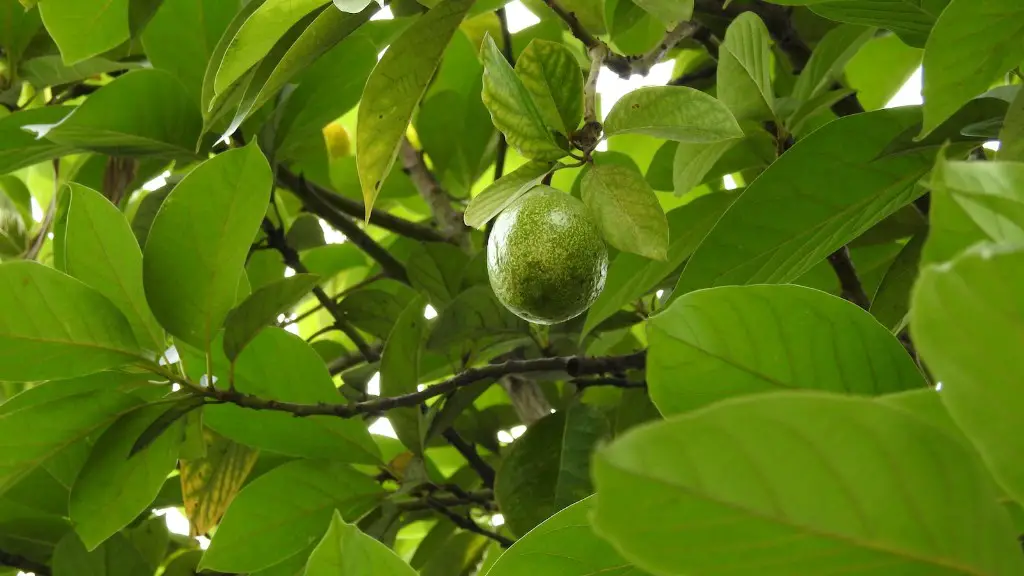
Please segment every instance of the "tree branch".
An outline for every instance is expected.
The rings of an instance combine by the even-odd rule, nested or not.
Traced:
[[[379,414],[395,408],[416,406],[432,398],[449,393],[482,380],[500,378],[507,375],[537,372],[564,372],[573,377],[606,373],[619,373],[631,369],[641,369],[645,367],[646,351],[641,351],[629,355],[600,357],[570,356],[508,361],[469,369],[448,379],[432,385],[414,393],[347,404],[302,404],[270,400],[236,391],[198,387],[175,374],[165,371],[158,372],[171,380],[189,388],[192,392],[222,403],[231,403],[248,409],[286,412],[301,417],[322,415],[349,418],[369,414]]]
[[[483,528],[470,518],[459,514],[450,510],[431,496],[427,496],[425,500],[430,507],[448,518],[457,526],[463,529],[489,538],[497,542],[502,548],[507,548],[514,544],[515,541],[495,532],[490,531]]]
[[[847,247],[843,246],[828,256],[828,260],[840,282],[842,297],[866,310],[870,309],[870,300],[861,283],[851,259]]]
[[[313,204],[306,207],[330,223],[329,218],[334,217],[339,212],[350,217],[360,219],[364,217],[364,208],[361,202],[345,197],[304,179],[300,176],[284,168],[278,168],[277,185],[293,191],[305,204],[308,198]],[[371,213],[370,224],[383,228],[414,240],[433,242],[443,242],[448,240],[432,228],[374,209]],[[324,205],[334,209],[329,212],[325,210]],[[315,199],[311,197],[311,191],[316,193]]]
[[[278,178],[301,199],[306,208],[323,219],[329,224],[344,234],[346,238],[380,264],[385,274],[398,281],[408,284],[409,282],[404,266],[364,231],[358,225],[354,220],[344,214],[337,211],[322,197],[317,188],[299,175],[297,182],[287,181],[282,177]]]
[[[486,487],[493,489],[496,475],[494,468],[481,458],[474,445],[467,442],[456,432],[454,428],[449,427],[442,434],[445,439],[466,459],[469,464],[480,477]]]
[[[699,23],[690,21],[680,23],[665,35],[664,39],[653,48],[638,58],[631,61],[631,73],[646,76],[655,65],[672,49],[685,39],[692,37],[704,28]]]
[[[420,194],[427,203],[440,229],[441,233],[447,240],[463,245],[468,238],[468,229],[463,222],[463,216],[452,207],[450,198],[426,164],[422,154],[404,137],[401,144],[400,154],[403,170],[407,173]]]
[[[37,576],[51,576],[50,568],[44,564],[38,563],[22,556],[0,550],[0,566],[6,566],[14,568],[27,573],[33,573]]]

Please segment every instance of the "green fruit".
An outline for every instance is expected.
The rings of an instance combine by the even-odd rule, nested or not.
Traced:
[[[583,203],[568,194],[547,186],[538,186],[515,201],[498,216],[490,235],[487,248],[487,265],[490,284],[498,299],[513,313],[528,321],[541,324],[553,324],[566,321],[582,313],[595,301],[603,288],[607,272],[608,254],[599,230],[590,217]]]

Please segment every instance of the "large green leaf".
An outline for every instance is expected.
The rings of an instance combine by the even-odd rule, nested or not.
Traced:
[[[64,271],[96,289],[118,307],[132,326],[136,339],[152,352],[161,353],[166,349],[164,332],[153,315],[146,300],[142,282],[142,253],[123,214],[101,194],[80,184],[72,183],[66,193],[71,196],[63,226],[64,238],[56,238],[55,242],[64,243],[63,252]]]
[[[221,153],[197,167],[178,184],[163,203],[153,223],[146,243],[143,264],[146,295],[155,315],[168,332],[186,342],[205,350],[234,304],[247,253],[266,212],[273,180],[269,165],[257,145],[251,144],[243,148]]]
[[[70,65],[112,49],[129,39],[129,0],[46,0],[39,4],[39,10],[48,33],[60,49],[64,62]]]
[[[95,75],[140,67],[137,63],[119,62],[100,57],[91,58],[70,66],[64,64],[62,58],[58,55],[46,55],[27,60],[21,64],[20,71],[23,78],[38,88],[54,86],[80,81]]]
[[[424,346],[427,324],[423,311],[425,306],[424,298],[418,297],[412,300],[397,319],[387,339],[381,356],[380,373],[380,394],[385,397],[397,396],[416,392],[420,379],[420,361]],[[388,415],[399,438],[405,446],[418,453],[422,453],[424,447],[421,439],[420,410],[416,406],[388,411]]]
[[[325,416],[297,418],[285,412],[251,410],[232,405],[217,405],[204,408],[204,422],[217,432],[240,443],[288,455],[310,458],[327,458],[344,461],[371,464],[380,461],[379,451],[362,421]],[[234,383],[237,390],[267,399],[308,404],[340,402],[340,396],[320,356],[300,338],[279,328],[269,327],[260,332],[239,355],[234,366]],[[214,357],[214,372],[220,380],[227,381],[231,378],[231,370],[225,357],[216,353]]]
[[[392,168],[413,113],[438,65],[445,49],[474,0],[444,0],[409,27],[388,49],[367,80],[359,110],[356,139],[357,163],[367,221],[383,182]]]
[[[762,20],[753,12],[744,12],[729,25],[720,52],[717,72],[719,97],[738,119],[755,119],[771,117],[774,106],[774,95],[771,80],[771,38]]]
[[[517,535],[523,535],[555,513],[593,493],[589,472],[592,448],[609,435],[609,425],[604,415],[595,408],[582,404],[574,404],[567,409],[547,416],[536,422],[514,443],[503,461],[495,482],[495,496],[504,515],[508,528]]]
[[[307,460],[301,460],[285,464],[259,477],[243,488],[229,508],[200,564],[200,568],[225,572],[252,572],[274,565],[305,549],[326,531],[336,510],[345,518],[353,522],[370,510],[383,495],[383,491],[371,477],[339,463]]]
[[[318,275],[308,274],[296,274],[268,284],[256,290],[228,314],[225,320],[224,351],[229,360],[234,361],[243,348],[258,335],[261,330],[275,321],[279,315],[287,311],[314,287],[319,279]]]
[[[1021,409],[1020,380],[1014,367],[1018,364],[1019,344],[1024,336],[1024,309],[1021,305],[1019,286],[1024,277],[1024,250],[990,245],[979,245],[950,263],[926,267],[922,270],[912,298],[911,334],[928,367],[942,386],[940,397],[957,423],[974,443],[1005,489],[1019,502],[1024,500],[1024,470],[1018,456],[1023,445],[1019,432],[1020,420],[1014,415]]]
[[[39,136],[60,145],[90,150],[110,155],[127,156],[161,155],[190,156],[198,139],[202,124],[201,115],[183,85],[172,75],[161,70],[148,69],[133,71],[118,78],[94,93],[81,105],[56,124],[32,127]]]
[[[20,168],[58,157],[72,151],[69,147],[55,143],[45,139],[38,139],[24,127],[36,125],[55,123],[67,116],[75,108],[59,106],[53,106],[20,111],[0,118],[0,174],[5,174]]]
[[[1024,56],[1024,44],[1020,40],[1024,32],[1024,5],[1016,0],[952,0],[939,17],[926,43],[923,66],[924,123],[921,132],[922,137],[930,133],[971,99],[987,90],[995,79],[1020,64]]]
[[[239,7],[237,2],[221,0],[163,0],[162,5],[146,28],[141,38],[147,56],[154,67],[171,73],[184,85],[194,103],[200,103],[205,69],[213,54],[213,50]]]
[[[842,25],[830,31],[816,47],[810,59],[797,80],[792,96],[800,102],[810,101],[827,92],[835,81],[840,78],[848,62],[873,35],[875,29],[849,25]]]
[[[182,439],[183,423],[180,419],[140,452],[130,454],[138,437],[167,410],[165,405],[152,405],[132,412],[122,417],[100,436],[71,489],[69,512],[76,531],[88,550],[92,550],[131,522],[153,502],[168,476],[175,468],[179,446]]]
[[[1020,548],[988,474],[966,446],[941,429],[901,409],[865,399],[805,393],[781,393],[730,400],[693,413],[633,430],[595,456],[594,476],[599,496],[593,520],[596,530],[638,566],[658,574],[752,574],[778,576],[797,574],[1010,575],[1024,571]]]
[[[10,441],[5,446],[5,457],[0,466],[0,493],[4,492],[34,470],[71,445],[102,429],[122,415],[136,408],[140,402],[137,398],[118,391],[118,385],[124,383],[125,376],[111,373],[103,373],[67,381],[53,381],[36,386],[9,400],[0,407],[0,433]],[[26,429],[34,430],[32,437],[24,434]],[[14,441],[19,438],[25,441],[20,444]]]
[[[581,196],[591,215],[601,230],[605,240],[615,248],[657,260],[666,260],[669,241],[669,231],[666,218],[657,197],[642,175],[635,168],[616,165],[598,165],[589,169],[583,177],[581,185]]]
[[[595,327],[621,309],[649,292],[684,262],[735,199],[736,195],[721,193],[699,198],[691,203],[668,212],[669,242],[666,259],[662,262],[627,253],[620,253],[610,264],[604,289],[588,312],[582,333],[586,335]]]
[[[858,395],[877,395],[926,386],[923,377],[898,340],[865,311],[851,303],[827,293],[795,285],[758,285],[737,287],[721,287],[685,294],[649,322],[649,346],[647,374],[652,399],[663,415],[683,413],[726,398],[762,392],[792,389],[811,389]]]
[[[743,133],[734,116],[722,102],[698,90],[680,86],[643,87],[628,93],[617,102],[608,113],[604,125],[605,134],[610,137],[625,134],[641,134],[683,142],[709,143],[743,137]]]
[[[529,44],[516,61],[515,72],[540,112],[546,126],[567,135],[577,128],[583,116],[583,77],[578,60],[564,44],[536,39]]]
[[[932,175],[931,183],[934,195],[948,195],[989,239],[1001,243],[1024,244],[1024,163],[1008,162],[946,162],[941,155]],[[938,229],[935,234],[943,234]]]
[[[810,9],[818,15],[834,20],[851,24],[884,28],[891,31],[907,44],[914,47],[923,48],[934,23],[949,0],[839,0],[813,4]]]
[[[0,300],[9,304],[0,318],[0,380],[22,381],[77,376],[131,363],[140,359],[141,353],[129,323],[120,310],[100,293],[77,280],[55,270],[31,261],[16,261],[0,264]]]
[[[267,55],[278,39],[285,35],[291,26],[316,9],[326,4],[327,0],[266,0],[252,12],[233,36],[224,53],[215,77],[214,88],[215,93],[223,93],[248,70]]]
[[[480,58],[484,65],[482,101],[490,113],[493,125],[504,134],[509,145],[527,158],[542,161],[554,161],[565,156],[566,152],[556,142],[549,127],[545,125],[545,117],[521,79],[514,71],[491,38],[487,35],[481,47]]]
[[[375,576],[414,576],[418,574],[394,552],[382,543],[364,533],[355,525],[345,522],[341,515],[335,510],[329,529],[310,556],[304,572],[304,576],[334,576],[342,574],[371,574]]]
[[[744,191],[698,248],[686,266],[675,291],[678,296],[695,289],[728,284],[782,283],[794,280],[841,246],[852,240],[921,193],[914,185],[930,168],[931,159],[926,150],[879,157],[892,140],[919,121],[920,113],[916,108],[899,108],[872,112],[843,118],[830,123],[799,142],[773,164]]]
[[[203,76],[200,95],[200,107],[204,120],[204,132],[223,112],[227,101],[235,102],[230,97],[236,98],[240,97],[239,91],[230,91],[224,94],[218,94],[215,89],[216,76],[228,47],[235,36],[250,16],[263,4],[266,0],[251,0],[242,5],[235,13],[216,43],[210,50]]]
[[[466,225],[475,228],[479,228],[495,217],[513,202],[532,188],[540,183],[544,176],[550,172],[553,164],[541,162],[528,162],[514,171],[503,176],[491,184],[477,195],[473,197],[465,212],[464,219]]]
[[[56,544],[51,562],[53,573],[57,576],[69,575],[86,576],[135,576],[153,570],[125,535],[117,534],[92,551],[87,550],[75,532],[69,533]]]
[[[598,537],[590,526],[590,514],[595,505],[596,497],[588,497],[553,515],[519,540],[503,554],[487,572],[485,576],[520,576],[526,574],[534,576],[643,576],[645,575],[621,557],[610,543]]]

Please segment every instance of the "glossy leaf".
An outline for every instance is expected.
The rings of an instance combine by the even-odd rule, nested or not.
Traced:
[[[320,461],[300,460],[282,465],[252,481],[238,495],[229,508],[200,564],[200,568],[225,572],[253,572],[273,565],[303,550],[326,531],[336,510],[344,517],[355,520],[370,510],[382,495],[382,490],[372,478],[341,464]]]
[[[166,408],[160,405],[154,405],[134,411],[122,417],[100,436],[72,487],[69,508],[71,520],[87,549],[94,549],[133,520],[152,503],[167,477],[175,467],[181,436],[181,425],[180,421],[138,454],[128,456],[136,439]]]
[[[588,472],[592,451],[596,444],[609,435],[609,424],[603,415],[593,407],[576,403],[567,409],[547,416],[536,422],[514,443],[504,459],[495,483],[495,497],[504,514],[506,524],[514,534],[523,535],[555,513],[591,494],[593,490]]]
[[[475,228],[483,226],[531,188],[539,184],[545,175],[551,171],[553,164],[541,162],[528,162],[510,173],[495,181],[477,195],[473,197],[465,212],[464,219],[466,225]]]
[[[720,99],[738,119],[754,119],[771,117],[774,106],[774,94],[771,79],[771,41],[768,31],[763,22],[754,12],[744,12],[730,24],[719,53],[718,82]]]
[[[669,231],[666,218],[655,194],[639,172],[629,167],[612,165],[601,165],[592,167],[583,177],[581,188],[582,199],[609,244],[620,250],[637,254],[655,260],[666,260],[669,241]]]
[[[640,567],[659,574],[701,573],[710,576],[751,571],[767,576],[803,573],[1015,574],[1024,567],[1016,539],[985,470],[973,459],[969,449],[944,431],[902,410],[864,399],[802,393],[783,393],[737,399],[629,432],[595,457],[595,482],[599,494],[593,521],[596,530]]]
[[[367,80],[359,112],[356,137],[357,163],[367,222],[382,184],[393,165],[415,108],[421,99],[449,41],[473,3],[473,0],[444,0],[409,27],[388,49]]]
[[[193,170],[178,184],[164,202],[152,225],[146,244],[143,265],[146,295],[154,314],[168,332],[180,339],[205,350],[235,303],[237,289],[249,247],[266,212],[273,178],[266,160],[256,145],[243,148],[222,153]]]
[[[1019,64],[1024,57],[1024,45],[1019,40],[1024,31],[1024,6],[1014,0],[986,0],[982,4],[971,0],[952,0],[939,17],[926,43],[923,65],[924,122],[920,137],[928,135],[971,99],[988,89],[993,80]]]
[[[490,113],[494,126],[504,134],[509,145],[525,157],[540,161],[555,161],[567,154],[556,142],[545,122],[545,117],[521,79],[513,70],[492,39],[488,36],[484,40],[480,52],[480,58],[484,65],[482,101]]]
[[[1024,253],[1020,249],[981,244],[949,263],[927,267],[922,270],[912,297],[911,335],[927,366],[942,385],[941,398],[953,418],[975,445],[1001,484],[1017,502],[1024,500],[1024,470],[1019,463],[1020,436],[1015,433],[1019,420],[1008,416],[1020,408],[1019,379],[1014,376],[1018,343],[1024,332],[1024,312],[1021,308],[1017,291],[1024,267]]]
[[[915,108],[883,110],[842,118],[829,124],[798,142],[744,191],[698,248],[684,270],[674,293],[678,296],[695,289],[731,284],[782,283],[794,280],[824,258],[920,194],[914,184],[929,170],[931,161],[926,151],[879,157],[891,140],[919,121],[920,115]]]
[[[129,0],[47,0],[39,4],[39,11],[47,31],[58,46],[65,63],[70,65],[115,48],[130,37],[128,12]]]
[[[743,133],[733,115],[723,103],[700,91],[679,86],[641,88],[626,94],[610,110],[604,122],[604,132],[609,137],[626,134],[642,134],[682,142],[709,143],[743,137]]]
[[[397,396],[416,392],[420,379],[420,365],[427,327],[427,323],[423,313],[426,301],[419,297],[412,300],[395,322],[384,346],[381,358],[380,371],[380,394],[386,397]],[[388,416],[399,438],[403,444],[415,453],[422,453],[424,448],[420,432],[420,410],[416,407],[394,409],[388,412]]]
[[[396,554],[386,546],[363,532],[357,526],[345,522],[341,515],[335,510],[329,529],[310,556],[304,572],[304,576],[331,576],[339,574],[370,574],[384,576],[413,576],[417,573]]]
[[[207,454],[199,459],[181,461],[180,468],[183,502],[190,527],[190,535],[195,536],[206,534],[215,527],[241,488],[253,467],[259,454],[258,450],[239,444],[221,436],[208,429],[204,429],[202,434]]]
[[[17,261],[0,264],[0,300],[14,305],[7,306],[0,322],[0,380],[37,380],[83,375],[141,360],[141,352],[128,321],[116,306],[95,290],[73,278],[34,262]]]
[[[575,57],[563,44],[536,39],[529,44],[516,61],[515,72],[535,104],[546,126],[567,135],[577,128],[583,116],[583,78],[579,63]]]
[[[319,277],[313,274],[296,274],[266,285],[256,290],[240,304],[229,312],[224,322],[224,352],[229,360],[234,361],[243,348],[257,336],[262,329],[276,321],[279,315],[288,311],[317,284]]]
[[[693,292],[676,299],[670,307],[652,319],[648,332],[650,346],[647,375],[652,399],[663,415],[683,413],[729,397],[791,389],[809,389],[857,395],[877,395],[926,386],[915,364],[896,338],[862,309],[849,302],[820,291],[793,285],[765,286],[723,287]]]
[[[110,155],[141,156],[149,155],[176,156],[191,155],[199,136],[202,124],[201,115],[185,89],[178,80],[166,72],[151,69],[134,71],[118,78],[93,94],[81,105],[56,124],[31,127],[40,137],[63,146],[90,150]]]
[[[153,315],[146,300],[142,282],[142,253],[127,222],[118,209],[99,193],[82,185],[72,183],[66,193],[71,196],[64,227],[66,237],[56,241],[64,242],[63,255],[65,272],[96,289],[119,308],[131,325],[137,341],[154,353],[161,353],[166,348],[164,332]]]

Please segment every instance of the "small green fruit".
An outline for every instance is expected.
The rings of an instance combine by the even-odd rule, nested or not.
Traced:
[[[595,301],[604,286],[608,263],[608,254],[599,230],[590,217],[583,203],[568,194],[547,186],[538,186],[515,201],[498,216],[490,235],[487,248],[487,267],[491,286],[498,299],[512,312],[525,320],[540,324],[553,324],[563,322],[581,314]]]

